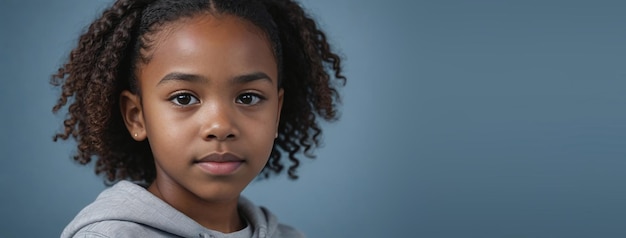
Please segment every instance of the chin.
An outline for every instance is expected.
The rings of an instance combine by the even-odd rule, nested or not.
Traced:
[[[198,197],[205,201],[212,201],[216,202],[223,201],[229,201],[234,199],[238,199],[245,186],[238,186],[234,185],[232,181],[229,182],[224,181],[220,182],[211,182],[212,184],[199,187],[196,188],[196,191],[191,191]]]

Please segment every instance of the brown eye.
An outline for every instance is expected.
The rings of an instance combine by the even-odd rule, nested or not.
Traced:
[[[246,94],[242,94],[237,97],[236,103],[247,105],[253,105],[257,104],[263,99],[260,95],[252,93],[244,93]]]
[[[185,106],[198,103],[199,101],[197,98],[192,95],[188,93],[183,93],[175,95],[171,98],[170,97],[170,101],[179,106]]]

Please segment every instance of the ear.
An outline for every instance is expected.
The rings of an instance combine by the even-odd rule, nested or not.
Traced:
[[[120,94],[120,98],[119,100],[121,113],[125,124],[132,138],[137,141],[142,141],[146,139],[146,134],[145,125],[140,97],[139,95],[134,94],[127,90],[125,90]]]

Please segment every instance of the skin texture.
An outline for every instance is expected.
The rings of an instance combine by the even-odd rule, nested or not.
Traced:
[[[235,16],[202,14],[163,25],[161,30],[151,36],[155,43],[148,53],[151,57],[147,64],[140,64],[137,70],[140,94],[123,91],[120,97],[120,106],[126,127],[136,141],[148,140],[155,160],[157,177],[147,190],[207,228],[227,233],[241,229],[244,225],[237,211],[237,203],[240,193],[263,168],[269,158],[277,131],[284,92],[277,86],[277,66],[270,43],[262,31],[250,23]],[[243,161],[234,171],[226,174],[213,174],[195,162],[213,154],[231,153]]]

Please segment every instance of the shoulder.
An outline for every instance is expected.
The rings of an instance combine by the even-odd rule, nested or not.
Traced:
[[[62,233],[61,237],[65,238],[70,237],[168,237],[168,234],[187,234],[187,230],[199,229],[195,222],[184,216],[180,215],[178,211],[152,195],[139,185],[124,181],[120,181],[119,183],[103,191],[94,202],[83,208],[65,228]],[[178,218],[174,223],[172,217]]]
[[[171,234],[166,233],[148,226],[144,226],[140,224],[132,222],[108,220],[109,221],[100,221],[86,226],[77,231],[72,237],[77,238],[109,238],[116,237],[114,238],[139,237],[171,237]]]

